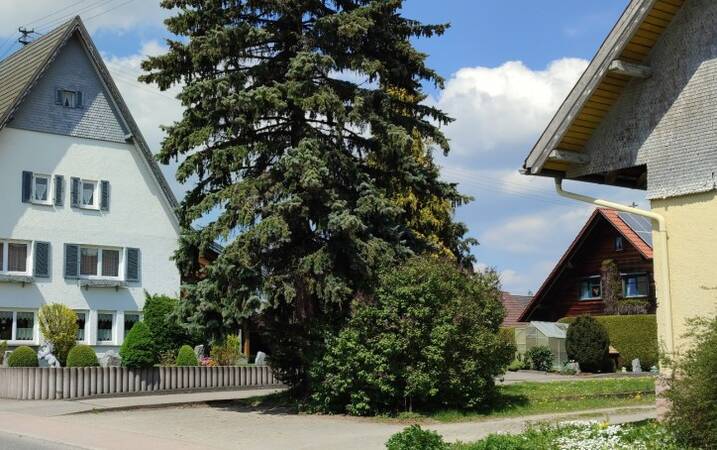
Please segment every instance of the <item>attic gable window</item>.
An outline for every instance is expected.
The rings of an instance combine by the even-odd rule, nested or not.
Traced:
[[[83,105],[82,100],[83,96],[81,91],[61,89],[56,90],[56,96],[55,103],[66,108],[81,108]]]

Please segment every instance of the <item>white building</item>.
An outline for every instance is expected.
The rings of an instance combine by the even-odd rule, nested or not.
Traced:
[[[37,311],[45,303],[63,303],[77,311],[80,325],[78,341],[95,346],[99,352],[120,345],[128,329],[140,318],[146,292],[177,296],[180,288],[180,274],[170,258],[177,247],[179,228],[174,209],[177,203],[79,17],[26,46],[0,63],[0,340],[7,340],[10,346],[40,344]]]

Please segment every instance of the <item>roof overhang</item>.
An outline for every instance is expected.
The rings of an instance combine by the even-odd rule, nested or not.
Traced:
[[[650,52],[686,0],[632,0],[629,4],[574,87],[544,131],[524,162],[522,173],[529,175],[538,175],[559,178],[568,178],[572,168],[589,164],[591,158],[584,151],[587,143],[610,109],[616,102],[630,81],[651,76],[651,68],[645,64]],[[637,166],[607,173],[595,173],[573,178],[577,180],[642,189],[646,189],[646,166]]]

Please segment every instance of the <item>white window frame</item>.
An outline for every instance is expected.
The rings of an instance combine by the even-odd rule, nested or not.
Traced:
[[[645,272],[635,272],[631,273],[621,273],[622,292],[624,299],[641,299],[648,298],[650,294],[650,283],[649,274]],[[626,296],[626,278],[636,278],[638,277],[645,277],[647,282],[647,291],[645,295],[641,295]]]
[[[95,326],[95,335],[96,345],[114,345],[117,341],[117,316],[118,316],[116,311],[109,311],[99,310],[96,315]],[[99,316],[102,314],[107,314],[112,316],[111,340],[105,341],[99,339],[99,324],[100,320]]]
[[[83,314],[85,318],[84,331],[84,340],[75,340],[79,344],[88,344],[90,339],[89,340],[90,328],[90,311],[86,310],[75,310],[76,315]]]
[[[124,248],[119,247],[101,246],[79,245],[78,274],[81,279],[98,280],[111,280],[122,281],[124,278],[124,269],[125,253]],[[84,275],[81,273],[82,259],[82,249],[94,249],[98,251],[98,258],[96,275]],[[104,251],[114,251],[118,252],[118,267],[117,276],[104,276],[102,273],[102,267]]]
[[[34,346],[39,345],[39,335],[38,314],[38,310],[28,309],[17,309],[1,308],[0,312],[12,312],[12,318],[11,339],[7,341],[8,345],[13,346],[27,345]],[[33,313],[33,335],[32,340],[17,340],[17,313]]]
[[[30,200],[32,204],[51,206],[53,203],[53,179],[52,175],[47,174],[33,173],[32,176],[31,195]],[[39,177],[47,180],[47,199],[43,201],[44,200],[38,200],[35,198],[36,190],[36,181]]]
[[[33,264],[33,247],[34,249],[33,241],[18,240],[12,239],[0,239],[0,243],[3,247],[2,257],[2,261],[0,261],[0,274],[4,275],[31,276]],[[26,268],[25,272],[11,271],[8,270],[9,256],[9,244],[23,244],[27,246],[27,251]]]
[[[100,183],[98,180],[84,179],[80,179],[80,188],[78,193],[79,197],[79,206],[81,209],[96,210],[100,210]],[[93,184],[93,202],[91,205],[87,205],[84,203],[84,199],[85,183]]]
[[[601,275],[596,275],[594,276],[584,277],[580,279],[579,286],[579,301],[587,301],[602,300],[602,294]],[[600,287],[600,296],[596,297],[584,297],[582,291],[582,284],[587,281],[593,281],[597,280]]]

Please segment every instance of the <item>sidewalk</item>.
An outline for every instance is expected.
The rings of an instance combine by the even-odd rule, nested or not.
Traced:
[[[226,391],[215,391],[188,393],[156,394],[152,395],[97,398],[78,400],[47,400],[43,401],[33,400],[12,400],[0,399],[0,413],[10,413],[41,417],[53,417],[65,415],[93,412],[119,411],[123,410],[145,408],[156,408],[178,406],[190,404],[205,404],[214,402],[229,401],[273,394],[281,391],[282,389],[245,389],[240,390]]]

